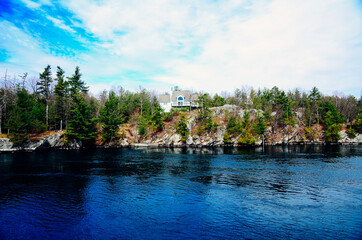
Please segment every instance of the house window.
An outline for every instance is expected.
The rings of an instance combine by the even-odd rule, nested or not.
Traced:
[[[178,96],[177,100],[178,102],[178,106],[182,106],[184,101],[184,100],[183,96]]]

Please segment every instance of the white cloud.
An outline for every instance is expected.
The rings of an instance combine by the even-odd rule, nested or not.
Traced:
[[[30,0],[21,0],[28,8],[35,9],[39,8],[41,5],[41,4],[35,2]]]
[[[21,74],[25,72],[29,72],[32,75],[38,76],[39,72],[43,71],[45,66],[49,64],[55,68],[57,66],[61,66],[70,71],[77,65],[70,59],[65,57],[60,57],[52,56],[47,49],[44,49],[41,43],[39,43],[37,39],[24,32],[8,21],[0,21],[0,30],[3,34],[0,35],[0,48],[6,49],[9,55],[6,63],[1,63],[0,68],[0,72],[5,72],[7,68],[9,74]]]
[[[64,21],[50,16],[46,16],[46,18],[52,22],[53,22],[54,25],[62,29],[72,33],[75,33],[75,31],[70,27],[64,23]]]
[[[250,85],[256,87],[271,87],[275,85],[288,89],[299,87],[309,89],[315,85],[324,91],[331,93],[335,89],[355,88],[354,94],[359,95],[362,88],[362,71],[360,65],[362,58],[362,20],[361,11],[356,9],[353,2],[339,1],[292,1],[276,0],[271,3],[263,13],[252,16],[246,21],[241,21],[236,17],[226,23],[225,29],[214,33],[203,45],[203,53],[192,61],[187,59],[171,61],[166,67],[173,70],[173,77],[160,75],[154,79],[170,81],[177,85],[217,92],[234,89],[243,85]]]
[[[86,81],[89,79],[95,90],[103,86],[122,84],[132,87],[139,85],[166,89],[173,85],[178,85],[182,87],[213,92],[230,91],[243,85],[258,87],[271,87],[275,85],[287,89],[298,87],[308,89],[315,85],[324,92],[329,93],[338,90],[359,95],[362,88],[362,69],[359,65],[362,61],[362,8],[356,1],[344,1],[340,0],[322,1],[303,0],[243,1],[236,0],[220,1],[163,0],[159,1],[128,1],[110,0],[90,2],[85,0],[68,0],[60,3],[74,14],[73,26],[68,26],[59,18],[48,17],[55,25],[76,35],[73,31],[78,27],[82,27],[102,41],[90,45],[88,41],[89,51],[77,55],[77,60],[66,61],[62,58],[53,57],[38,45],[34,46],[34,39],[18,38],[22,45],[30,45],[24,54],[30,54],[32,46],[42,60],[59,61],[56,65],[76,65],[80,65]],[[128,71],[141,72],[143,77],[125,77]],[[40,64],[38,60],[31,64]],[[154,81],[145,83],[145,79]],[[28,2],[28,6],[36,6]]]

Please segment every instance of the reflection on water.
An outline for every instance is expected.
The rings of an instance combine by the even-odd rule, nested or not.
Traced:
[[[258,148],[225,148],[201,149],[163,148],[157,149],[147,148],[134,150],[128,149],[103,149],[4,154],[0,155],[0,239],[184,239],[208,239],[212,238],[235,239],[306,239],[360,239],[362,232],[362,148],[358,146],[285,146]]]

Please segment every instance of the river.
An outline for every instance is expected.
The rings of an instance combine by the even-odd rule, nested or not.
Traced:
[[[241,149],[102,149],[34,152],[28,153],[23,152],[0,154],[0,239],[185,239],[362,239],[362,146],[316,146],[293,146]]]

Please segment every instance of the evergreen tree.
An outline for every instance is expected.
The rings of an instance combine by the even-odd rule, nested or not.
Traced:
[[[69,82],[70,92],[71,96],[73,97],[79,93],[81,92],[86,93],[88,92],[88,87],[85,85],[84,81],[81,80],[81,75],[79,67],[77,66],[75,70],[75,72],[72,77],[68,77]]]
[[[339,132],[341,128],[341,123],[345,122],[344,121],[344,116],[338,112],[338,111],[335,105],[330,101],[326,101],[324,104],[323,111],[324,112],[323,117],[324,124],[325,130],[325,141],[328,142],[336,142],[340,139]]]
[[[37,92],[38,93],[44,97],[46,104],[46,112],[45,116],[46,120],[46,125],[48,128],[49,120],[49,102],[51,95],[51,90],[50,88],[52,80],[53,82],[51,75],[51,67],[50,65],[46,65],[48,66],[44,69],[43,73],[40,74],[40,81],[36,84],[38,85]]]
[[[32,132],[40,132],[45,130],[47,128],[42,124],[42,120],[44,115],[44,105],[41,104],[41,102],[37,102],[24,88],[20,89],[20,87],[17,91],[17,99],[14,105],[11,107],[9,124],[8,125],[10,132],[9,138],[15,143],[21,143],[28,139],[28,134]]]
[[[311,113],[309,117],[309,127],[311,126],[312,118],[312,116],[314,117],[313,119],[317,119],[318,126],[319,124],[319,106],[321,98],[321,95],[319,91],[316,87],[313,87],[308,97],[309,101],[310,101]]]
[[[102,133],[102,137],[103,141],[111,141],[115,138],[117,133],[119,129],[119,127],[123,120],[123,116],[120,115],[119,106],[119,99],[116,95],[114,91],[111,91],[108,98],[105,103],[104,107],[101,109],[100,114],[100,119],[102,126],[103,124]]]
[[[184,144],[185,143],[189,135],[189,130],[187,126],[187,123],[186,118],[184,114],[182,114],[179,121],[176,125],[176,133],[181,135],[181,140]]]
[[[58,66],[57,69],[56,78],[57,84],[56,84],[54,89],[55,99],[55,109],[57,116],[56,120],[57,119],[61,121],[61,123],[60,128],[63,129],[63,126],[67,125],[66,124],[66,123],[68,112],[70,101],[69,103],[68,87],[68,83],[64,78],[64,70]]]
[[[74,139],[82,142],[83,146],[89,146],[93,144],[95,140],[95,137],[97,133],[95,123],[97,119],[92,118],[90,109],[84,97],[84,96],[77,94],[73,96],[73,106],[71,110],[71,116],[68,124],[66,128],[65,136],[70,140]]]
[[[162,131],[164,127],[164,122],[162,121],[163,115],[162,117],[163,110],[158,103],[154,108],[153,113],[151,117],[151,123],[155,129],[155,131]]]

